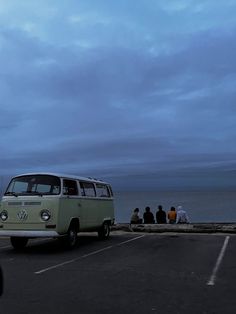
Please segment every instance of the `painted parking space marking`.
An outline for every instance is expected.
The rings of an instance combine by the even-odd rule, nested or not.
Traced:
[[[6,245],[8,246],[0,246],[0,250],[2,250],[12,248],[12,246],[10,245]]]
[[[216,263],[214,267],[210,278],[208,282],[207,281],[207,285],[212,286],[214,286],[218,271],[222,262],[223,258],[225,254],[226,249],[229,242],[230,236],[226,236],[222,247],[218,257],[216,261]]]
[[[122,242],[114,245],[108,246],[104,248],[91,252],[70,260],[57,264],[51,266],[34,272],[34,274],[38,275],[54,269],[73,263],[77,261],[88,257],[93,255],[98,254],[107,250],[123,245],[132,241],[134,241],[144,237],[146,235],[142,235],[137,237],[136,237]]]

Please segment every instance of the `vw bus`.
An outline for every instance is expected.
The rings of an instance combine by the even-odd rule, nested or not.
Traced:
[[[61,238],[66,245],[71,248],[75,246],[78,232],[97,231],[99,237],[104,239],[109,237],[111,224],[114,224],[114,210],[112,189],[110,184],[100,180],[76,176],[51,173],[28,173],[13,177],[10,182],[1,200],[0,215],[0,237],[10,237],[11,244],[16,250],[25,247],[30,238],[44,237]]]

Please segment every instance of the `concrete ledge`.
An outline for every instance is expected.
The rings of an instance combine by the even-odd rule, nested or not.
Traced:
[[[236,233],[236,223],[202,223],[180,224],[136,224],[122,223],[118,223],[112,226],[112,230],[119,230],[129,232],[137,232],[160,233],[169,232],[190,233]]]

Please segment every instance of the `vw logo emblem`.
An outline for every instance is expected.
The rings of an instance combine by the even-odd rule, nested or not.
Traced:
[[[28,215],[27,211],[23,209],[24,210],[19,211],[17,214],[18,218],[21,220],[26,220],[28,216]]]

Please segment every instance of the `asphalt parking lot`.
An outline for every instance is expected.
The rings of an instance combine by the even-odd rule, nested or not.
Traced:
[[[73,313],[87,314],[92,313],[123,313],[178,313],[182,314],[193,313],[232,314],[236,312],[235,284],[236,272],[235,258],[236,254],[236,236],[227,234],[214,235],[190,234],[153,234],[113,232],[109,240],[99,241],[95,234],[80,235],[78,245],[73,251],[68,251],[62,248],[57,240],[44,239],[31,240],[26,248],[20,252],[14,251],[11,247],[8,239],[0,239],[0,263],[3,269],[5,282],[4,293],[0,299],[0,312],[9,314]]]

